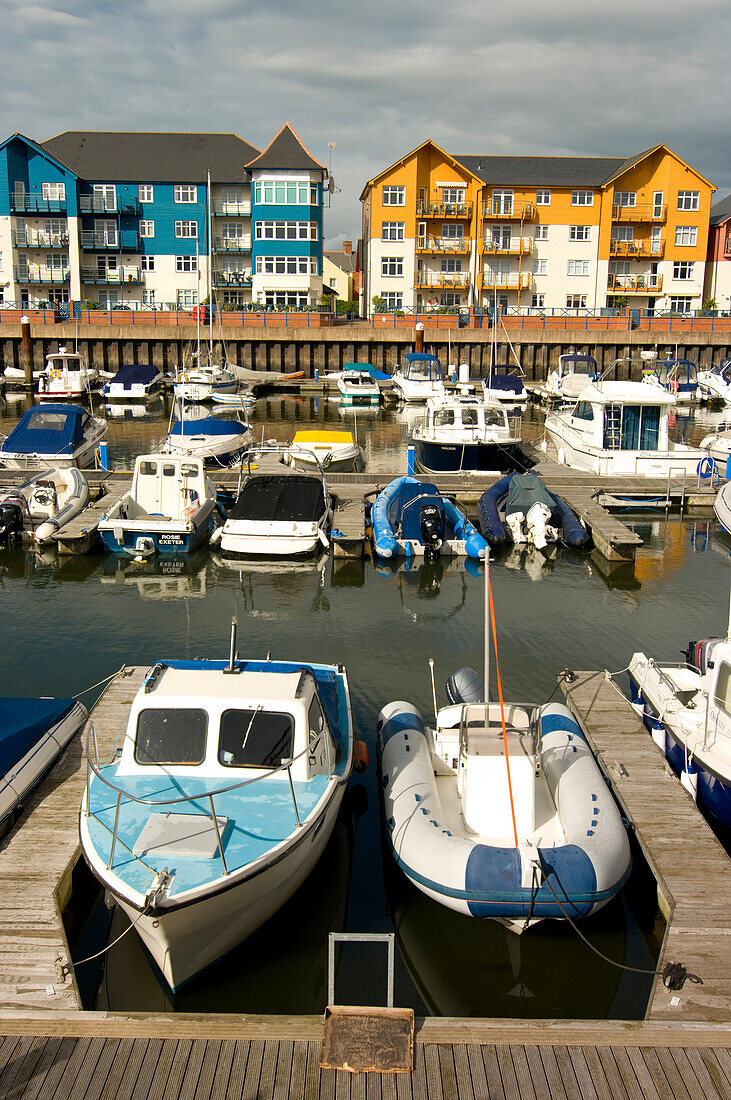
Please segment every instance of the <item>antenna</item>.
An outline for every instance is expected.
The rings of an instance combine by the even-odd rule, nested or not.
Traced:
[[[328,182],[327,186],[328,198],[328,209],[331,204],[331,198],[336,190],[332,173],[332,155],[333,151],[336,147],[336,141],[332,141],[328,143],[328,149],[329,153],[328,158]]]

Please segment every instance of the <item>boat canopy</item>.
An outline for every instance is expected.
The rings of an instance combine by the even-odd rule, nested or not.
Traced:
[[[317,477],[290,475],[259,475],[248,479],[229,514],[229,519],[251,521],[271,521],[316,522],[327,508],[322,482]]]
[[[492,368],[492,371],[487,381],[488,389],[510,393],[522,394],[524,387],[522,378],[514,374],[509,374],[495,373],[496,368]]]
[[[554,496],[549,492],[541,478],[535,474],[528,472],[527,473],[511,475],[508,487],[505,511],[506,516],[519,511],[525,515],[535,503],[543,503],[553,512],[556,502]]]
[[[175,421],[170,434],[176,436],[196,436],[200,435],[215,436],[221,436],[239,435],[247,426],[240,421],[233,421],[220,419],[216,417],[207,417],[202,419]]]
[[[697,379],[697,366],[688,359],[677,359],[659,360],[647,366],[647,371],[656,375],[660,384],[664,386],[673,381],[680,383],[695,383]]]
[[[128,386],[135,384],[148,384],[158,377],[161,372],[157,368],[149,364],[124,364],[120,368],[112,380],[112,383]]]
[[[588,354],[570,353],[559,355],[559,368],[562,374],[567,369],[576,374],[582,374],[595,377],[598,373],[598,367],[596,359],[592,356]]]
[[[370,363],[356,363],[345,363],[343,366],[343,372],[354,371],[358,371],[367,373],[377,380],[391,380],[391,375],[376,368]]]
[[[442,376],[441,367],[438,359],[435,355],[426,353],[407,353],[403,356],[402,365],[402,371],[405,378],[424,381],[440,381]]]
[[[33,747],[50,728],[60,722],[76,703],[75,699],[41,698],[0,698],[0,776],[6,775]]]
[[[84,429],[90,418],[88,412],[80,406],[59,404],[44,404],[28,410],[7,438],[0,449],[4,452],[32,454],[48,454],[53,455],[72,454],[82,443]]]

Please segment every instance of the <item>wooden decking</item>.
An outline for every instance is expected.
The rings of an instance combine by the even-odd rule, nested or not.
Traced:
[[[689,982],[677,993],[666,988],[658,976],[654,983],[645,1019],[652,1021],[712,1021],[731,1025],[731,860],[691,799],[666,764],[665,759],[618,686],[604,672],[577,672],[575,682],[561,681],[563,689],[615,791],[656,880],[660,905],[667,919],[667,929],[658,964],[660,972],[668,962],[678,962],[702,979],[702,985]]]

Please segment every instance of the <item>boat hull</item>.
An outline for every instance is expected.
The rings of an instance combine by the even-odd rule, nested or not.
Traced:
[[[417,466],[422,472],[432,474],[462,472],[498,473],[526,469],[529,464],[524,455],[519,444],[477,443],[445,443],[421,440],[414,436],[415,458]]]
[[[653,451],[617,451],[607,452],[587,445],[570,429],[562,429],[555,427],[550,416],[546,419],[546,430],[556,449],[559,464],[594,473],[599,476],[627,475],[644,477],[691,476],[699,473],[699,465],[707,459],[706,453],[698,448],[680,448],[663,452]]]
[[[206,518],[191,528],[182,525],[177,529],[168,524],[165,529],[155,529],[138,522],[133,528],[123,521],[114,520],[107,526],[99,525],[98,529],[106,551],[130,556],[173,555],[187,554],[191,553],[205,542],[210,533],[210,520],[212,509],[210,509]]]

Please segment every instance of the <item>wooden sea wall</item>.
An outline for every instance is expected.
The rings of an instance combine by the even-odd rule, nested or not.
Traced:
[[[415,331],[407,328],[376,328],[363,322],[330,329],[294,328],[226,329],[225,340],[227,356],[240,366],[256,370],[282,372],[303,371],[306,378],[341,369],[346,362],[368,362],[378,368],[392,373],[406,351],[414,351]],[[511,345],[502,329],[497,335],[497,362],[514,364],[516,355],[529,381],[542,382],[564,352],[593,354],[604,371],[617,359],[638,358],[641,350],[656,350],[659,358],[681,357],[703,365],[717,363],[731,355],[731,333],[687,332],[593,331],[583,328],[572,331],[517,331],[510,334]],[[62,345],[75,346],[99,369],[115,371],[123,362],[151,363],[169,372],[182,365],[197,337],[195,325],[161,326],[137,323],[133,325],[31,324],[33,370],[42,369],[47,354]],[[487,375],[490,364],[492,331],[470,329],[448,330],[431,329],[424,331],[424,350],[436,354],[443,364],[468,362],[472,378]],[[7,323],[0,328],[0,371],[9,366],[21,367],[20,325]],[[628,378],[629,364],[620,365],[617,377]],[[632,377],[639,376],[635,365]]]

